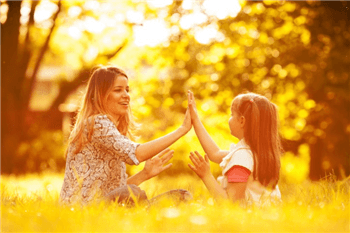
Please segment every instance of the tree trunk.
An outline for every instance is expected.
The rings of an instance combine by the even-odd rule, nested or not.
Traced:
[[[1,50],[2,65],[1,74],[1,135],[1,173],[9,173],[14,163],[13,158],[23,134],[21,128],[23,118],[20,114],[21,101],[20,94],[21,82],[23,77],[18,76],[17,68],[18,42],[20,22],[20,10],[22,1],[8,1],[9,8],[6,22],[2,25],[1,42],[2,43]]]

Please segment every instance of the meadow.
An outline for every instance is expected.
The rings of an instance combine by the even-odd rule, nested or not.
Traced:
[[[283,198],[283,204],[261,207],[252,206],[246,207],[224,201],[217,202],[211,198],[208,192],[198,178],[190,175],[180,175],[171,177],[163,176],[152,179],[141,184],[141,188],[146,190],[147,196],[151,198],[167,190],[181,188],[189,190],[193,195],[194,199],[187,203],[176,203],[169,200],[165,200],[151,207],[139,206],[131,208],[122,207],[116,204],[98,203],[83,207],[79,206],[61,206],[58,202],[59,194],[63,179],[63,174],[42,174],[44,175],[6,176],[1,176],[1,232],[132,232],[234,232],[238,231],[253,232],[349,232],[349,192],[350,182],[349,177],[342,181],[335,181],[330,178],[318,182],[304,181],[298,184],[283,182],[279,184]]]

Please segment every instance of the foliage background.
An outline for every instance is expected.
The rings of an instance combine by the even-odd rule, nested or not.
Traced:
[[[98,1],[69,0],[11,1],[1,0],[0,12],[1,33],[1,231],[104,231],[266,231],[349,232],[349,137],[350,133],[349,112],[349,60],[350,48],[349,1],[293,1],[155,0],[138,0]],[[278,206],[241,208],[237,203],[213,201],[202,182],[187,167],[189,152],[195,150],[203,152],[193,130],[170,147],[175,151],[172,168],[152,179],[140,184],[150,198],[171,189],[184,188],[193,193],[194,201],[180,205],[167,201],[151,208],[119,208],[116,204],[96,203],[88,207],[59,205],[58,198],[62,183],[65,164],[64,156],[67,138],[90,71],[96,64],[114,64],[125,70],[130,79],[132,106],[136,117],[141,126],[137,134],[141,143],[160,137],[176,129],[182,122],[187,103],[185,93],[189,88],[195,93],[200,114],[207,129],[221,149],[238,140],[229,134],[228,123],[230,102],[239,93],[250,91],[264,95],[278,105],[280,117],[280,131],[285,151],[282,160],[280,187],[284,203]],[[127,168],[131,175],[142,169],[142,165]],[[211,164],[214,175],[221,173],[218,165]]]
[[[282,179],[291,182],[301,182],[308,178],[316,180],[330,173],[342,179],[349,175],[349,139],[350,129],[349,118],[349,57],[350,51],[349,4],[345,1],[326,2],[322,1],[265,1],[261,2],[241,1],[235,3],[206,1],[75,1],[2,1],[1,9],[2,73],[2,125],[1,174],[20,174],[50,170],[62,172],[65,164],[64,157],[67,136],[79,103],[79,98],[92,67],[98,64],[114,64],[126,70],[130,78],[132,105],[136,117],[141,125],[139,142],[149,141],[170,132],[180,125],[186,108],[186,90],[190,89],[195,93],[202,118],[209,132],[221,148],[228,148],[230,143],[238,141],[229,134],[227,125],[230,104],[235,95],[247,91],[255,92],[266,96],[279,106],[280,130],[286,152],[282,159]],[[191,132],[171,147],[176,151],[173,161],[174,165],[165,175],[175,176],[176,174],[190,172],[187,166],[189,152],[195,150],[203,152],[194,134]],[[45,95],[36,88],[44,81],[40,77],[46,75],[49,84],[56,87],[55,92],[50,89],[51,96]],[[130,167],[128,172],[133,173],[142,168]],[[218,166],[212,164],[213,173],[219,173]]]

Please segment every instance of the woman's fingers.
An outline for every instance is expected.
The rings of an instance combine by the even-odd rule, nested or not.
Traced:
[[[205,160],[208,164],[209,162],[209,158],[207,154],[205,154]]]
[[[189,90],[188,93],[188,102],[189,106],[192,106],[194,101],[193,97],[193,93]]]
[[[173,151],[169,151],[168,153],[164,155],[161,159],[162,164],[164,164],[168,162],[173,156]]]
[[[167,165],[163,167],[162,166],[162,171],[163,171],[171,167],[172,165],[172,163],[171,163]]]
[[[156,158],[156,157],[160,158],[164,155],[169,152],[174,152],[169,150],[171,149],[167,148],[165,149],[155,156],[152,158]]]

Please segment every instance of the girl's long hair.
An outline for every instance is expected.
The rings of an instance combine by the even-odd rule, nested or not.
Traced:
[[[124,71],[114,66],[98,66],[93,69],[89,78],[86,91],[82,101],[81,107],[77,114],[76,121],[68,141],[68,145],[74,144],[73,154],[79,152],[84,145],[91,140],[96,116],[102,114],[107,115],[110,120],[114,123],[121,134],[133,139],[132,131],[136,129],[136,125],[129,105],[127,113],[119,118],[118,120],[114,118],[112,113],[106,108],[106,104],[107,98],[113,87],[116,78],[122,76],[128,78]],[[68,152],[69,146],[67,147],[66,157]],[[87,134],[83,132],[87,128]]]
[[[245,118],[244,133],[244,140],[250,147],[254,156],[254,168],[253,177],[266,187],[275,188],[279,180],[280,166],[280,157],[282,152],[282,148],[278,130],[278,113],[277,106],[271,102],[265,97],[254,93],[240,94],[233,101],[232,109]]]

